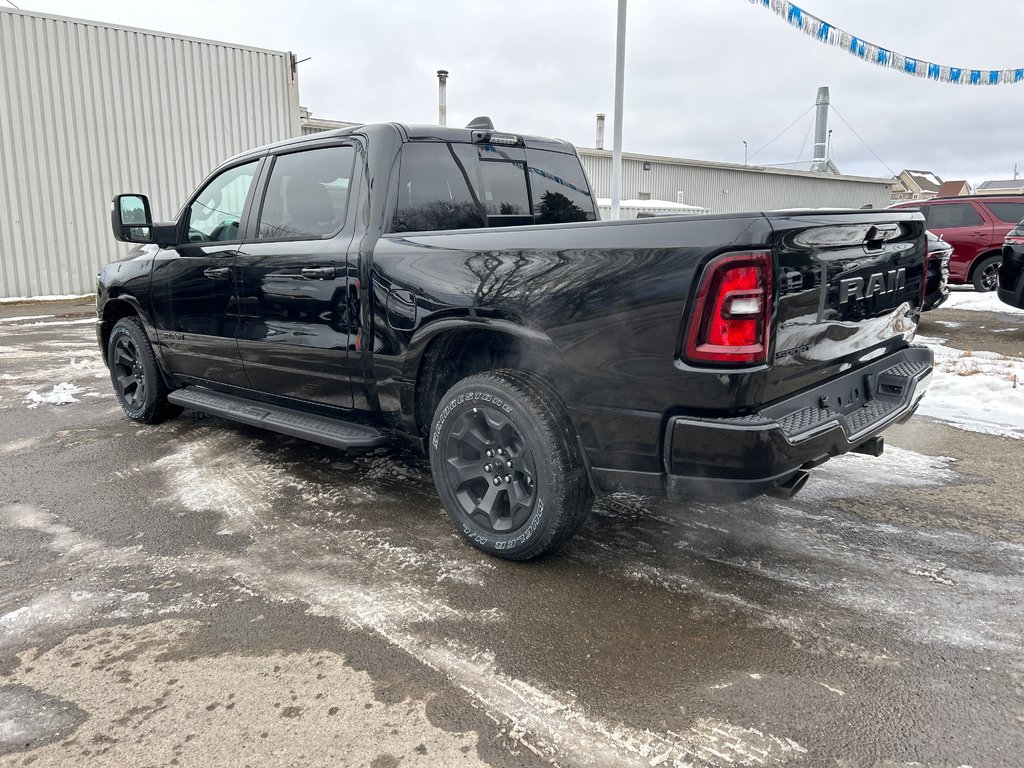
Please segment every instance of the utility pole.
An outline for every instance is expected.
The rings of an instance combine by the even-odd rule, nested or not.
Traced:
[[[745,140],[741,140],[744,147],[744,165],[748,165],[748,142]]]
[[[611,220],[618,220],[620,212],[622,163],[622,131],[623,109],[624,68],[626,13],[626,0],[618,0],[614,112],[611,203]]]

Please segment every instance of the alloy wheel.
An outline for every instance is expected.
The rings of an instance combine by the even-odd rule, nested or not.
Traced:
[[[991,291],[995,290],[998,284],[998,265],[994,263],[985,267],[981,276],[981,285],[985,291]]]
[[[478,525],[491,532],[506,533],[514,531],[523,526],[531,515],[536,498],[536,469],[532,453],[519,431],[507,416],[495,408],[483,405],[465,411],[457,417],[445,442],[445,479],[451,492],[466,514]]]
[[[146,394],[146,385],[145,374],[136,344],[132,340],[127,334],[122,334],[116,340],[114,344],[112,365],[115,383],[118,393],[123,401],[133,410],[141,409],[145,404]]]

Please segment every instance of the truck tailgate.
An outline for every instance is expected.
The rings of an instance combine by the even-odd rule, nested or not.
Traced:
[[[773,229],[773,251],[776,257],[777,293],[774,342],[764,394],[767,403],[874,360],[911,342],[916,332],[926,273],[926,247],[924,219],[919,213],[888,211],[857,212],[819,212],[766,214]]]

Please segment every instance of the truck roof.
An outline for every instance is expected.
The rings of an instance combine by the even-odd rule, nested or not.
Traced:
[[[280,148],[308,144],[312,145],[348,135],[364,135],[371,139],[375,137],[393,141],[410,142],[442,142],[473,143],[482,141],[481,134],[488,134],[517,137],[522,143],[518,146],[575,154],[575,148],[567,141],[503,131],[462,128],[423,124],[377,123],[332,130],[287,139],[247,150],[226,160],[225,164]]]
[[[566,152],[575,152],[574,147],[567,141],[494,129],[483,129],[457,128],[444,126],[415,124],[393,124],[402,132],[404,141],[437,141],[463,143],[473,143],[480,140],[481,133],[516,137],[522,140],[524,145],[529,148],[544,149]]]

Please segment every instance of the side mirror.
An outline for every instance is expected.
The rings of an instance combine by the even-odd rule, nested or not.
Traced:
[[[163,247],[173,245],[176,239],[176,224],[153,224],[149,201],[145,195],[135,194],[120,194],[113,198],[111,206],[111,224],[114,238],[119,241],[133,243],[155,243]]]
[[[139,243],[151,243],[152,225],[152,218],[149,202],[147,196],[136,194],[120,194],[113,198],[111,210],[111,222],[114,238],[122,242]]]

